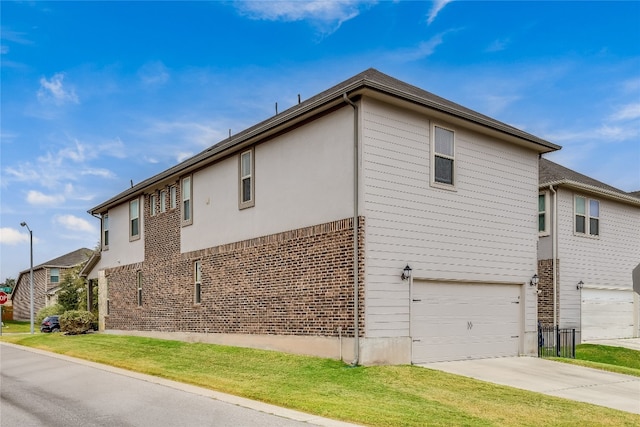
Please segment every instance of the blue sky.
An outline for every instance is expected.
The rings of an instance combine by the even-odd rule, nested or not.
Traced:
[[[432,1],[186,2],[0,2],[1,25],[0,282],[29,268],[29,236],[19,222],[26,221],[34,233],[34,264],[41,263],[82,247],[95,248],[99,239],[99,222],[85,211],[118,193],[225,138],[275,114],[276,101],[280,111],[327,88],[372,66],[383,72],[563,146],[547,158],[626,191],[640,190],[640,1],[615,2],[492,2]]]

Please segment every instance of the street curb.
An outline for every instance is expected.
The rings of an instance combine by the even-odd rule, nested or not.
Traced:
[[[4,342],[0,342],[0,346],[8,346],[27,351],[56,358],[70,362],[137,379],[209,398],[241,407],[284,418],[324,427],[363,427],[360,425],[334,420],[253,400],[196,386],[132,371],[99,363],[34,348]]]

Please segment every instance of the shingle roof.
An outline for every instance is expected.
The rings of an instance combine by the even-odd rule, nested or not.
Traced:
[[[44,268],[70,268],[81,264],[89,259],[94,252],[93,250],[86,248],[81,248],[74,251],[48,261],[38,265],[33,266],[34,271]],[[12,294],[15,294],[15,291],[19,285],[21,276],[30,272],[30,268],[20,272],[16,281]]]
[[[638,197],[612,186],[585,175],[572,170],[544,158],[539,158],[539,185],[541,188],[551,185],[567,185],[601,193],[615,198],[636,204],[632,197]]]
[[[632,196],[633,197],[639,198],[640,200],[640,189],[639,191],[629,192],[628,194]]]
[[[539,181],[540,185],[558,181],[567,180],[592,186],[623,194],[626,194],[626,192],[585,175],[577,172],[553,162],[542,157],[539,162]]]
[[[343,95],[352,96],[367,90],[385,94],[409,102],[498,131],[539,147],[542,153],[557,150],[560,146],[501,122],[380,72],[372,67],[280,113],[222,141],[169,169],[141,182],[88,211],[92,214],[103,213],[111,206],[142,193],[146,188],[202,165],[223,153],[230,154],[238,147],[252,139],[294,123],[314,111],[341,103]]]

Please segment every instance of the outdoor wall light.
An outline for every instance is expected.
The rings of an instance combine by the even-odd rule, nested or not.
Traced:
[[[535,286],[537,287],[539,282],[539,278],[537,274],[534,274],[531,279],[530,282],[530,286]]]
[[[580,280],[577,285],[577,289],[580,290],[583,288],[584,284],[585,283],[581,280]]]
[[[412,271],[411,267],[407,264],[405,268],[403,269],[402,273],[401,278],[403,281],[408,279],[411,277],[411,273]]]

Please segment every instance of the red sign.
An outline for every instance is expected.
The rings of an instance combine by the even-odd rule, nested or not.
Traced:
[[[8,300],[8,296],[5,292],[1,291],[0,292],[0,305],[4,305]]]

